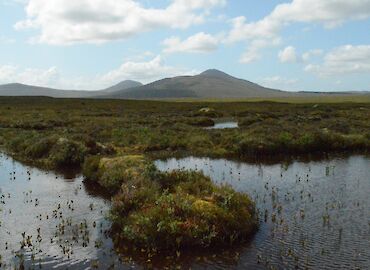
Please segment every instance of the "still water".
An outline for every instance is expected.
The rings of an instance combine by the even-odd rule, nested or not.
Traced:
[[[155,165],[163,171],[177,169],[190,169],[202,171],[220,185],[230,185],[239,191],[249,194],[255,201],[260,214],[261,227],[249,244],[242,250],[239,258],[233,267],[237,269],[295,269],[370,269],[370,159],[362,156],[354,156],[349,158],[341,158],[317,162],[295,162],[291,164],[265,165],[250,165],[245,163],[201,158],[170,159],[166,161],[157,161]]]
[[[224,122],[217,122],[213,125],[215,126],[207,127],[204,129],[234,129],[239,127],[238,122],[232,121],[226,121]]]
[[[130,251],[130,255],[126,254],[117,255],[108,232],[110,225],[106,218],[110,207],[110,202],[100,194],[83,183],[82,177],[65,177],[26,166],[0,153],[0,269],[12,269],[21,265],[35,269],[145,269],[149,267],[160,269],[169,268],[190,269],[302,269],[369,269],[370,261],[370,159],[363,156],[356,156],[316,162],[294,162],[290,164],[266,165],[254,165],[232,161],[201,158],[170,159],[166,161],[155,161],[160,170],[187,169],[201,170],[220,185],[227,184],[242,192],[246,192],[255,200],[260,213],[261,226],[257,233],[249,243],[231,250],[186,251],[179,258],[169,257],[153,258],[149,261]]]
[[[81,177],[69,179],[62,176],[25,166],[4,155],[0,154],[0,255],[0,269],[11,269],[24,265],[26,269],[30,267],[48,269],[85,269],[98,264],[103,270],[115,262],[116,258],[111,257],[112,242],[105,232],[110,226],[105,217],[110,207],[110,202],[100,196],[96,196],[95,192],[84,185]]]

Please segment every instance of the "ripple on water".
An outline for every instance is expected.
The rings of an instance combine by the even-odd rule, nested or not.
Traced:
[[[239,268],[265,268],[271,266],[282,268],[306,267],[316,269],[346,269],[351,268],[368,269],[370,262],[370,198],[369,194],[370,186],[370,159],[362,156],[352,156],[354,157],[312,162],[294,162],[288,166],[279,164],[273,165],[253,165],[240,162],[227,161],[222,159],[196,158],[172,159],[156,162],[157,167],[164,171],[176,169],[190,169],[202,171],[217,183],[230,185],[239,191],[248,193],[255,201],[260,213],[261,226],[259,231],[252,240],[251,246],[243,251],[238,262]]]
[[[0,154],[0,210],[0,219],[1,223],[0,232],[0,252],[3,269],[19,266],[23,261],[26,268],[33,265],[37,268],[41,267],[45,269],[53,268],[66,269],[88,269],[95,260],[99,260],[102,268],[109,266],[117,258],[108,257],[113,246],[111,241],[104,232],[111,226],[105,217],[110,207],[110,202],[103,198],[92,195],[82,182],[82,177],[77,177],[73,179],[65,179],[61,176],[22,165],[12,159]],[[100,244],[102,248],[95,248],[96,244]]]
[[[273,266],[279,269],[288,269],[296,267],[314,269],[345,269],[352,268],[367,269],[370,264],[370,182],[370,159],[362,156],[355,156],[348,158],[328,160],[317,162],[294,162],[288,166],[280,164],[272,165],[259,165],[203,158],[170,159],[166,161],[157,161],[156,165],[162,170],[171,170],[180,168],[201,170],[219,184],[229,184],[239,191],[248,193],[255,201],[260,212],[261,228],[249,243],[231,250],[208,250],[203,252],[193,251],[184,252],[177,261],[173,258],[159,259],[155,265],[159,269],[166,265],[179,265],[187,269],[265,269]],[[19,260],[24,260],[26,266],[40,266],[44,269],[56,268],[63,269],[84,269],[94,267],[105,269],[114,264],[117,269],[143,268],[147,261],[119,263],[119,258],[112,249],[113,244],[105,232],[110,225],[105,216],[110,207],[110,202],[97,194],[84,185],[81,177],[70,179],[25,166],[0,154],[0,222],[0,253],[4,269],[4,262],[10,267],[19,264]],[[23,240],[22,232],[26,237],[31,237],[32,247],[26,247],[21,253],[20,244]]]

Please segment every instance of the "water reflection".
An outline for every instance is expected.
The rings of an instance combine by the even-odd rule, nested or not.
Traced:
[[[245,249],[241,255],[236,268],[243,269],[268,268],[272,267],[277,269],[290,268],[327,269],[347,269],[351,268],[367,269],[370,264],[370,197],[368,193],[370,189],[370,159],[360,156],[316,162],[294,162],[290,165],[252,165],[219,159],[199,158],[170,159],[166,161],[157,161],[156,165],[162,170],[185,169],[200,170],[212,177],[213,181],[221,185],[226,184],[233,186],[236,190],[248,193],[255,200],[260,213],[261,227],[248,248]]]
[[[113,246],[106,232],[111,227],[105,216],[110,207],[110,201],[100,197],[92,196],[86,189],[82,182],[82,177],[71,179],[65,179],[64,177],[25,166],[3,155],[0,155],[0,209],[3,209],[0,213],[0,241],[1,269],[11,269],[23,265],[27,268],[32,267],[36,268],[84,269],[89,268],[98,261],[103,270],[115,260],[108,256]]]
[[[204,128],[207,129],[232,129],[240,127],[238,126],[238,122],[230,121],[226,121],[228,122],[219,122],[214,124],[214,126]]]
[[[0,154],[0,241],[1,269],[12,269],[23,261],[26,268],[61,269],[143,269],[147,268],[170,269],[290,269],[295,267],[313,269],[367,269],[370,264],[370,174],[370,158],[359,156],[320,161],[302,162],[297,161],[289,164],[261,165],[203,158],[170,159],[166,161],[156,161],[157,166],[163,170],[170,170],[179,168],[201,170],[219,184],[229,184],[239,191],[248,193],[256,202],[259,210],[261,223],[260,229],[250,242],[231,249],[186,250],[178,257],[170,255],[149,258],[128,246],[120,246],[119,257],[116,252],[119,247],[114,247],[107,232],[111,226],[105,217],[110,207],[109,196],[105,197],[101,190],[84,184],[81,177],[66,179],[62,176],[25,166]]]

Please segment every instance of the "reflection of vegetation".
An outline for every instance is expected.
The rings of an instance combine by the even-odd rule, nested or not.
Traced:
[[[177,171],[169,173],[161,173],[157,171],[152,163],[148,162],[141,156],[126,156],[115,158],[90,158],[85,161],[84,172],[90,181],[96,181],[111,192],[111,194],[117,193],[113,200],[112,220],[115,228],[117,228],[116,241],[123,240],[128,241],[138,247],[142,247],[150,251],[157,250],[178,249],[191,246],[205,246],[225,244],[231,244],[245,239],[257,228],[257,219],[254,206],[247,195],[238,193],[227,187],[218,187],[213,184],[210,179],[199,173],[193,172]]]

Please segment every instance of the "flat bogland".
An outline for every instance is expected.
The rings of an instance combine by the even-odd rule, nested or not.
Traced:
[[[195,102],[176,102],[97,100],[34,98],[0,98],[0,143],[6,151],[24,160],[29,160],[52,169],[63,166],[81,166],[86,156],[93,155],[140,154],[170,157],[176,154],[236,158],[257,158],[318,153],[369,151],[370,103],[303,103],[251,102]],[[203,128],[212,125],[220,118],[231,118],[238,122],[239,128],[220,130]]]
[[[2,149],[13,156],[41,167],[56,169],[82,167],[86,180],[104,187],[111,195],[114,201],[111,216],[114,225],[115,241],[127,241],[150,252],[169,249],[175,250],[191,246],[209,246],[231,244],[245,240],[257,227],[258,223],[253,203],[248,196],[238,193],[227,187],[218,187],[202,174],[185,171],[162,173],[156,170],[149,157],[154,156],[170,157],[177,154],[237,158],[258,158],[332,152],[368,152],[370,148],[370,103],[289,103],[267,102],[171,102],[40,98],[0,98],[0,144]],[[204,129],[221,118],[232,118],[238,122],[239,129]]]

